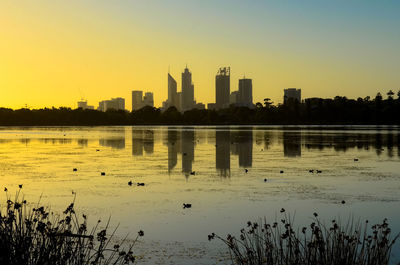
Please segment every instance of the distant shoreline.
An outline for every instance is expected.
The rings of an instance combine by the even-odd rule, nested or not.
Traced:
[[[190,127],[199,127],[212,128],[216,127],[220,128],[249,127],[259,127],[265,129],[277,130],[282,129],[292,130],[301,129],[316,129],[331,130],[344,129],[348,130],[355,129],[359,130],[382,129],[400,129],[400,125],[394,124],[284,124],[286,125],[278,124],[177,124],[146,124],[124,125],[109,125],[105,124],[103,125],[0,125],[0,129],[3,128],[58,128],[83,127],[91,128],[106,127],[173,127],[181,128]]]
[[[385,100],[377,96],[374,100],[364,99],[351,100],[344,97],[336,97],[332,99],[321,99],[317,98],[307,99],[302,102],[295,101],[275,106],[267,101],[264,105],[257,103],[254,108],[233,106],[223,109],[216,110],[204,109],[193,109],[182,113],[173,106],[165,110],[148,106],[131,112],[124,110],[114,110],[102,111],[85,109],[58,108],[32,109],[20,109],[16,110],[4,108],[0,108],[0,126],[244,126],[248,125],[257,126],[263,125],[272,126],[344,126],[367,125],[379,126],[384,125],[400,125],[400,97],[396,99],[389,97]]]

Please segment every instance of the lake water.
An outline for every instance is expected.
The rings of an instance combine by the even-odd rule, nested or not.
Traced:
[[[226,259],[226,249],[217,241],[207,241],[207,235],[214,232],[222,236],[239,231],[249,219],[253,221],[265,216],[273,222],[282,207],[295,216],[295,223],[299,226],[310,223],[313,212],[318,212],[321,219],[328,221],[339,217],[346,219],[350,216],[379,223],[386,216],[395,233],[400,231],[400,127],[353,126],[349,127],[264,127],[260,126],[228,127],[148,127],[36,127],[0,128],[0,185],[8,188],[10,192],[15,192],[19,184],[23,184],[23,192],[26,199],[31,202],[41,201],[55,212],[64,210],[73,198],[72,191],[77,194],[76,203],[78,211],[87,214],[93,223],[99,218],[105,220],[111,215],[113,225],[119,224],[119,237],[131,232],[133,238],[138,230],[143,229],[145,234],[135,251],[142,264],[208,264],[229,263]],[[146,183],[144,187],[128,186],[130,181]],[[192,203],[192,209],[183,209],[182,203]],[[310,169],[322,170],[321,174],[309,173]],[[4,203],[5,195],[3,191],[0,198]],[[398,248],[394,255],[399,255]]]

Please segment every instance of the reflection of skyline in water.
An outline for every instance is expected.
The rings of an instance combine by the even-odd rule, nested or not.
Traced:
[[[115,137],[111,137],[109,138],[105,138],[99,139],[99,145],[105,147],[110,147],[114,149],[124,149],[125,147],[125,138]],[[81,139],[80,141],[82,141]]]
[[[195,133],[193,129],[186,129],[181,131],[181,137],[182,145],[181,143],[182,153],[182,171],[187,178],[193,170],[192,167],[194,161],[195,149]]]
[[[167,135],[167,143],[166,143],[168,147],[168,172],[170,173],[174,168],[177,164],[178,158],[178,152],[180,152],[181,144],[181,142],[177,140],[181,137],[178,135],[178,131],[174,130],[168,130]]]
[[[231,131],[232,147],[232,154],[237,155],[238,155],[239,159],[239,167],[243,167],[244,168],[248,167],[252,167],[253,142],[253,131],[251,128],[247,129],[245,130]]]
[[[217,130],[216,133],[216,149],[216,168],[220,175],[225,177],[230,176],[230,144],[231,146],[230,139],[230,131],[222,130]]]
[[[283,140],[283,144],[284,156],[287,157],[301,157],[301,141],[302,137],[301,132],[297,131],[293,132],[287,131],[283,131],[283,136],[282,134]]]
[[[154,130],[148,130],[136,129],[132,128],[132,155],[135,156],[143,156],[143,153],[150,154],[154,153]]]
[[[25,133],[15,134],[8,138],[0,138],[0,145],[11,145],[15,143],[26,145],[44,144],[61,145],[76,144],[82,148],[87,148],[98,141],[98,145],[118,150],[124,150],[131,140],[132,146],[132,156],[139,157],[145,155],[151,155],[155,152],[161,151],[157,141],[161,141],[167,150],[165,159],[169,174],[181,163],[181,173],[188,177],[196,169],[195,158],[196,147],[207,145],[215,151],[215,169],[219,176],[228,178],[231,174],[231,156],[237,156],[238,163],[235,167],[248,168],[253,167],[253,154],[254,150],[266,152],[280,148],[282,156],[286,158],[299,158],[306,152],[317,152],[325,150],[332,150],[336,152],[347,152],[348,150],[369,151],[379,156],[385,155],[391,158],[400,156],[400,134],[398,129],[388,130],[345,130],[337,131],[333,130],[299,129],[284,130],[280,128],[276,129],[265,129],[261,127],[233,127],[196,129],[196,127],[151,127],[150,129],[133,127],[128,130],[124,129],[98,131],[102,133],[93,138],[85,138],[85,134],[80,133],[75,136],[70,133],[58,135],[52,131],[50,135],[31,134],[35,137],[28,137]]]

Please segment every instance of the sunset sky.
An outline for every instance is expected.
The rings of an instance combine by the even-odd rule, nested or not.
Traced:
[[[239,78],[245,76],[253,79],[253,92],[254,102],[261,101],[266,97],[271,97],[275,103],[282,102],[283,89],[289,87],[301,88],[303,97],[331,97],[340,95],[352,98],[360,96],[373,96],[378,92],[386,93],[389,89],[397,91],[400,87],[400,1],[339,0],[335,1],[319,0],[290,1],[286,0],[129,0],[28,0],[24,1],[0,0],[0,107],[22,108],[26,105],[32,108],[68,106],[73,108],[81,97],[87,98],[89,104],[97,106],[99,101],[113,97],[125,97],[127,109],[131,109],[131,90],[154,91],[156,107],[167,97],[167,77],[168,67],[178,83],[178,90],[181,89],[181,73],[187,64],[193,75],[196,101],[206,103],[215,102],[215,75],[219,67],[231,66],[231,90],[237,90]]]

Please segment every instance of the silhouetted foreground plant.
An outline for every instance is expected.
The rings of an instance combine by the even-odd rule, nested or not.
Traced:
[[[87,218],[84,214],[80,219],[74,209],[74,203],[73,201],[61,215],[57,215],[50,212],[43,206],[32,208],[28,207],[26,200],[19,199],[22,186],[21,184],[13,202],[7,194],[6,205],[0,208],[0,264],[5,265],[48,265],[81,265],[126,264],[133,263],[135,260],[132,250],[139,236],[143,236],[143,230],[139,232],[132,244],[125,249],[121,246],[126,245],[126,236],[120,243],[109,247],[116,242],[111,242],[116,231],[116,228],[109,235],[107,232],[109,225],[109,219],[104,229],[100,229],[100,220],[89,232],[87,226]]]
[[[286,214],[284,208],[281,211],[283,217],[280,221],[269,224],[264,220],[261,224],[248,222],[246,229],[242,229],[239,238],[229,235],[224,239],[213,233],[208,236],[210,240],[217,238],[223,241],[228,246],[233,264],[260,264],[283,265],[305,264],[312,265],[348,265],[352,264],[361,265],[380,265],[389,264],[390,255],[392,247],[399,235],[396,235],[392,240],[390,237],[391,230],[389,227],[386,219],[380,224],[373,225],[370,230],[367,220],[364,224],[350,219],[345,226],[340,225],[336,220],[332,220],[330,227],[326,226],[321,222],[316,213],[314,213],[314,220],[309,227],[304,227],[296,232],[293,229],[293,220]]]

